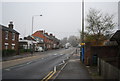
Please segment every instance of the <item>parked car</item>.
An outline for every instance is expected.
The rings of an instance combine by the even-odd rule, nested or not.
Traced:
[[[71,46],[70,43],[66,43],[65,45],[65,49],[67,49]]]
[[[36,50],[38,52],[44,52],[44,49],[41,47],[37,47]]]

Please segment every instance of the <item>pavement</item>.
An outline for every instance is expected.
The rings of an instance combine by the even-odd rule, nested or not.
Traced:
[[[86,66],[92,78],[92,79],[97,80],[103,80],[105,79],[101,76],[99,74],[97,66]]]
[[[91,80],[90,74],[89,73],[85,65],[83,63],[82,65],[82,61],[81,63],[79,56],[80,58],[79,54],[73,54],[73,55],[66,64],[66,65],[61,71],[59,74],[55,74],[59,76],[54,76],[56,77],[55,80],[64,80],[62,79],[67,80],[68,80],[68,79],[72,81],[76,80],[80,81],[80,80],[84,81],[82,80]]]

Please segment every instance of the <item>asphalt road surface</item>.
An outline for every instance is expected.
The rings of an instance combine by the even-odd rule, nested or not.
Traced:
[[[69,56],[73,53],[71,52],[74,52],[75,48],[70,48],[68,49],[64,49],[56,51],[50,53],[46,56],[41,58],[38,58],[30,61],[24,62],[26,63],[19,64],[9,67],[2,69],[2,78],[5,79],[43,79],[52,69],[53,71],[53,67],[59,64],[68,57],[71,57]]]

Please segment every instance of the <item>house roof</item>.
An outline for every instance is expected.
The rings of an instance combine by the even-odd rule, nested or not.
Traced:
[[[117,30],[114,35],[110,38],[110,41],[120,41],[120,30]]]
[[[1,27],[3,31],[8,31],[19,34],[20,33],[15,30],[11,28],[5,27],[7,26],[0,25],[0,27]]]
[[[54,41],[59,42],[61,40],[59,40],[53,36],[49,35],[48,35],[45,33],[40,31],[36,31],[39,32],[47,38]],[[36,37],[38,37],[37,35]],[[35,33],[36,33],[36,32],[35,31]],[[33,36],[33,35],[32,34],[32,36]],[[35,36],[34,35],[34,37],[35,37]]]

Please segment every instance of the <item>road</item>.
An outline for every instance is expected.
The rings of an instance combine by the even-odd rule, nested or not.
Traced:
[[[24,61],[24,63],[22,63],[12,66],[2,69],[2,78],[5,79],[43,79],[52,69],[53,71],[53,67],[59,64],[68,57],[71,57],[69,56],[73,53],[71,52],[74,52],[75,48],[71,48],[67,49],[62,49],[57,51],[51,52],[47,54],[43,54],[45,53],[41,54],[45,57],[35,58],[37,59],[31,59],[28,61]],[[21,60],[26,60],[24,59],[23,59]]]

